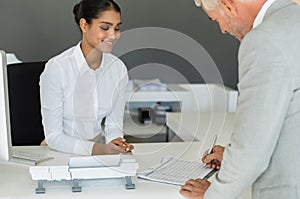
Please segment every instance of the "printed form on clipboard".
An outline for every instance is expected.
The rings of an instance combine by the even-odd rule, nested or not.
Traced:
[[[190,179],[197,179],[195,178],[207,179],[217,171],[211,168],[207,168],[206,165],[200,162],[184,160],[172,156],[168,156],[163,159],[163,160],[161,164],[154,168],[145,172],[139,174],[138,177],[144,179],[152,181],[164,183],[177,185],[181,186],[185,184],[185,182],[189,180]]]

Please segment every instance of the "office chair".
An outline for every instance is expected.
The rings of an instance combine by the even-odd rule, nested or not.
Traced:
[[[44,69],[45,63],[47,62],[34,62],[30,63],[23,63],[11,64],[7,66],[9,99],[12,143],[13,146],[32,145],[39,145],[44,138],[44,135],[42,123],[42,119],[40,109],[40,102],[39,79],[40,75]]]
[[[22,61],[18,59],[16,55],[13,53],[6,53],[7,64],[9,64],[22,63]]]

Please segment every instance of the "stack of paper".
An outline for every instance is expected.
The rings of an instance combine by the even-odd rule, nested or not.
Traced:
[[[140,178],[157,182],[172,184],[181,186],[185,184],[185,182],[189,180],[189,179],[202,178],[200,179],[206,178],[206,176],[212,174],[210,173],[215,171],[211,168],[207,168],[205,164],[198,162],[193,161],[189,161],[170,156],[169,156],[164,159],[163,163],[162,163],[153,169],[150,170],[140,174],[137,176]]]

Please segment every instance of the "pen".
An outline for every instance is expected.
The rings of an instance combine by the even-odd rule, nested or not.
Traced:
[[[213,138],[212,142],[210,146],[207,154],[211,154],[216,143],[217,137],[217,133]]]
[[[211,154],[216,143],[217,138],[217,134],[215,134],[212,141],[207,153],[207,155]],[[206,180],[211,177],[214,173],[218,171],[218,170],[214,168],[215,169],[213,169],[202,179]]]

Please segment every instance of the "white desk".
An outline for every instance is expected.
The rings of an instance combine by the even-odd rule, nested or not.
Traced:
[[[167,84],[167,90],[163,91],[127,91],[127,105],[124,121],[124,129],[125,135],[129,135],[142,138],[152,137],[154,135],[158,134],[163,131],[163,126],[158,126],[154,124],[148,125],[141,125],[138,121],[131,118],[130,114],[136,114],[137,119],[137,106],[149,106],[156,102],[163,102],[172,103],[171,106],[176,106],[172,111],[188,112],[186,111],[204,112],[219,111],[234,112],[236,108],[237,98],[237,91],[226,87],[222,85],[210,84]],[[192,141],[194,136],[184,133],[182,137],[184,141]],[[197,120],[192,125],[198,123],[200,117],[192,118],[188,117],[186,122],[190,128],[189,120],[192,121]],[[182,114],[178,113],[175,119],[177,121]],[[146,103],[150,101],[150,105]],[[177,134],[181,132],[175,131]],[[202,122],[210,121],[206,120]]]
[[[123,185],[121,179],[84,181],[79,184],[82,186],[82,192],[78,193],[74,193],[71,191],[72,183],[66,181],[64,182],[44,183],[44,187],[46,188],[46,193],[41,195],[34,194],[37,182],[32,180],[28,170],[28,166],[10,162],[0,162],[0,169],[1,173],[0,184],[0,198],[10,199],[27,198],[48,198],[52,199],[63,198],[96,198],[123,199],[142,198],[146,199],[161,198],[183,198],[179,193],[180,186],[157,183],[134,178],[133,181],[136,185],[136,189],[132,190],[126,190]],[[192,143],[188,142],[182,143],[166,143],[144,144],[135,144],[134,154],[140,165],[139,171],[142,171],[160,162],[161,158],[167,155],[172,155],[187,159],[196,160],[200,144],[199,142]],[[20,147],[23,149],[33,152],[37,152],[55,156],[55,159],[44,163],[45,164],[58,164],[67,163],[68,160],[67,155],[50,150],[46,147]]]
[[[234,90],[223,85],[211,84],[167,84],[167,90],[163,91],[138,91],[140,90],[127,91],[126,98],[128,102],[166,102],[180,102],[181,106],[180,111],[198,111],[196,112],[205,111],[220,111],[235,112],[238,92]]]
[[[180,186],[157,183],[135,178],[132,179],[136,186],[136,189],[132,190],[126,190],[121,179],[113,179],[85,181],[79,182],[82,187],[82,192],[78,193],[74,193],[71,191],[72,183],[66,181],[64,182],[44,183],[44,187],[46,188],[46,193],[41,195],[34,194],[37,182],[32,180],[28,170],[28,166],[10,162],[0,162],[1,179],[0,180],[0,198],[11,199],[28,198],[46,198],[50,199],[65,198],[82,198],[87,199],[96,198],[123,199],[142,198],[146,199],[161,198],[170,198],[174,199],[179,198],[183,198],[179,193]],[[193,160],[198,160],[198,151],[201,146],[200,142],[183,142],[179,143],[165,143],[143,144],[135,144],[134,154],[140,165],[139,171],[142,171],[160,162],[161,158],[167,155],[173,155],[184,159]],[[46,147],[20,147],[24,150],[56,156],[54,160],[49,161],[43,164],[59,164],[66,163],[68,160],[67,155],[50,150]],[[249,191],[239,199],[250,199]]]
[[[0,199],[39,198],[47,198],[51,199],[64,198],[98,198],[123,199],[142,198],[146,199],[161,198],[170,198],[174,199],[179,198],[183,198],[179,193],[179,186],[165,184],[146,181],[141,179],[133,178],[133,182],[136,186],[136,189],[132,190],[126,190],[121,179],[115,179],[83,181],[79,183],[82,187],[82,192],[78,193],[74,193],[71,191],[72,183],[67,181],[48,183],[44,183],[44,187],[46,188],[46,193],[41,195],[35,194],[35,189],[37,185],[37,182],[32,180],[27,166],[11,162],[0,162],[0,170],[1,174],[0,183]],[[146,169],[159,163],[164,156],[171,155],[190,160],[199,160],[199,150],[204,150],[202,142],[174,142],[172,143],[134,144],[135,147],[134,154],[140,165],[139,172],[143,171]],[[37,152],[56,157],[52,160],[42,164],[56,165],[65,164],[68,162],[68,155],[50,150],[46,147],[37,147],[18,147],[31,152]],[[241,199],[249,199],[250,195],[249,190],[239,198]],[[225,135],[230,135],[230,131],[224,130],[224,141],[226,141]],[[203,123],[205,114],[201,114]],[[210,118],[208,113],[206,118]],[[189,113],[191,118],[193,114]]]

